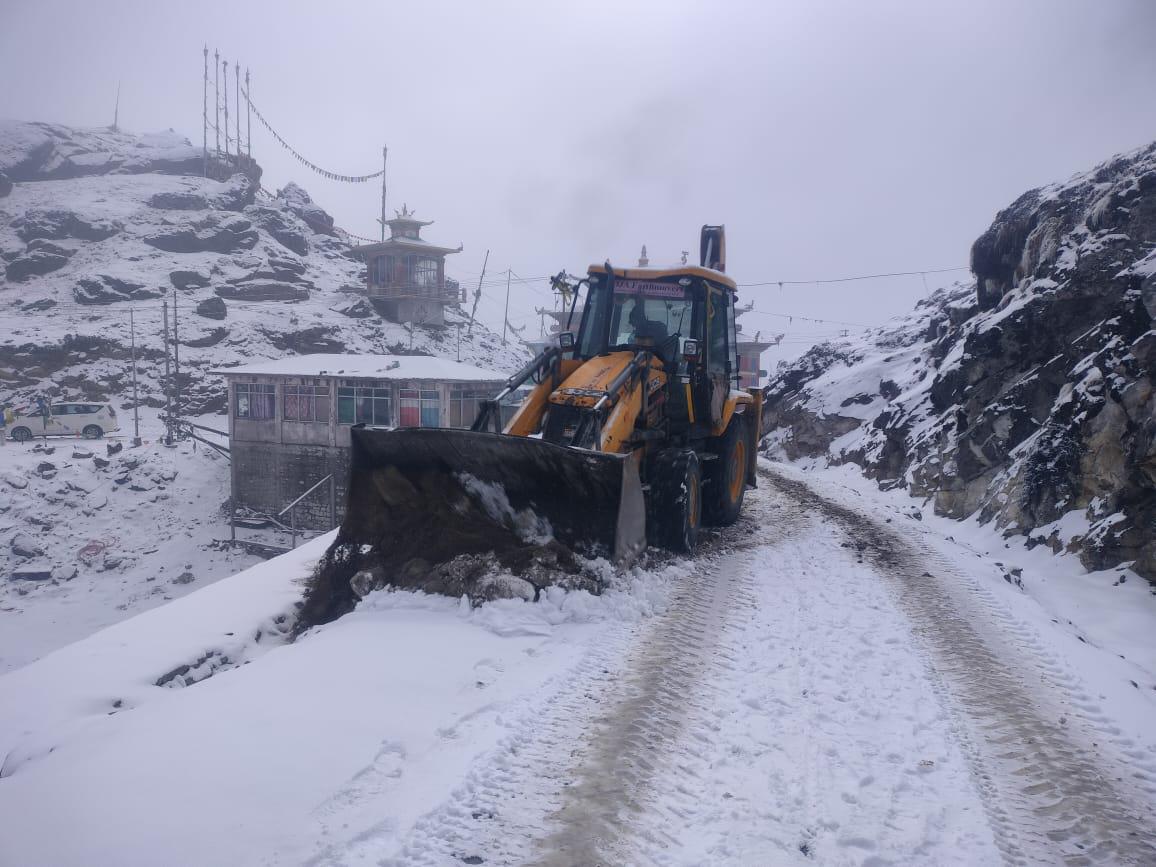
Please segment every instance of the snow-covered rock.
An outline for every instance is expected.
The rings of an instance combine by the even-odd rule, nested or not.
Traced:
[[[1030,191],[1001,213],[971,249],[976,283],[956,285],[921,302],[912,314],[862,337],[825,344],[779,370],[767,390],[766,416],[772,446],[792,458],[819,457],[856,462],[884,486],[906,486],[914,495],[933,499],[938,513],[960,518],[973,515],[1057,550],[1076,550],[1090,569],[1132,561],[1139,573],[1156,580],[1156,331],[1153,324],[1156,289],[1156,144],[1113,159],[1066,182]]]

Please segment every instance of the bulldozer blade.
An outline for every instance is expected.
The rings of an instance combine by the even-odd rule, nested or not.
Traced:
[[[490,499],[487,510],[495,521],[515,517],[494,506],[494,498],[486,496],[486,485],[500,485],[513,512],[545,520],[554,539],[580,553],[607,557],[619,564],[631,563],[646,546],[644,497],[639,479],[639,456],[595,452],[557,445],[539,439],[477,431],[437,428],[380,429],[356,427],[351,429],[352,457],[346,515],[338,542],[383,545],[391,538],[390,515],[404,514],[403,524],[412,526],[414,509],[425,510],[442,522],[454,521],[454,501],[464,495],[476,501]]]

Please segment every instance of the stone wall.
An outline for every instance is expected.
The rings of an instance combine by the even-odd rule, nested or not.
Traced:
[[[338,523],[343,519],[350,459],[350,449],[307,445],[245,442],[234,441],[232,447],[232,488],[237,506],[265,514],[274,515],[328,474],[333,474],[336,485],[336,517]],[[314,530],[326,530],[332,527],[328,485],[324,485],[296,506],[297,527]],[[290,519],[286,516],[279,520],[287,524]]]

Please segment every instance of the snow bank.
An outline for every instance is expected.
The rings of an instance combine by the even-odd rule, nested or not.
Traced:
[[[156,865],[300,863],[348,840],[338,819],[351,809],[371,810],[381,835],[402,835],[450,795],[476,759],[533,722],[533,703],[553,689],[594,648],[666,604],[669,588],[685,566],[617,575],[605,596],[549,590],[539,604],[507,600],[473,609],[457,600],[406,592],[375,592],[353,613],[287,644],[254,639],[294,608],[305,576],[331,540],[324,536],[299,549],[77,643],[0,679],[0,756],[7,756],[0,786],[0,832],[6,863]],[[182,689],[155,685],[183,664],[203,675],[205,654],[228,657],[228,667]],[[212,834],[188,834],[189,827],[212,829]]]

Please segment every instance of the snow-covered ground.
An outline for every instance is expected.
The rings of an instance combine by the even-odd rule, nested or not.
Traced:
[[[1156,653],[1145,631],[1066,592],[1068,558],[1019,556],[982,527],[913,517],[913,501],[901,494],[881,494],[849,473],[766,464],[740,524],[712,536],[693,560],[658,557],[622,576],[603,597],[553,591],[540,603],[506,600],[471,609],[455,600],[379,591],[349,615],[287,644],[283,633],[325,538],[105,630],[0,678],[0,864],[805,864],[1153,863],[1156,800]],[[1131,579],[1112,588],[1150,617],[1152,599]]]
[[[187,439],[170,448],[161,444],[162,427],[155,410],[141,409],[142,446],[133,448],[132,411],[120,412],[121,431],[103,440],[49,437],[46,452],[39,443],[23,445],[10,441],[0,449],[0,566],[6,579],[0,582],[0,672],[12,670],[109,625],[189,593],[258,562],[258,557],[221,543],[229,538],[228,515],[224,510],[229,494],[228,460],[211,449]],[[48,580],[15,580],[10,575],[51,573]],[[204,422],[221,428],[224,420],[212,417]],[[124,447],[116,455],[108,455],[108,445]],[[14,549],[31,546],[24,557]]]

